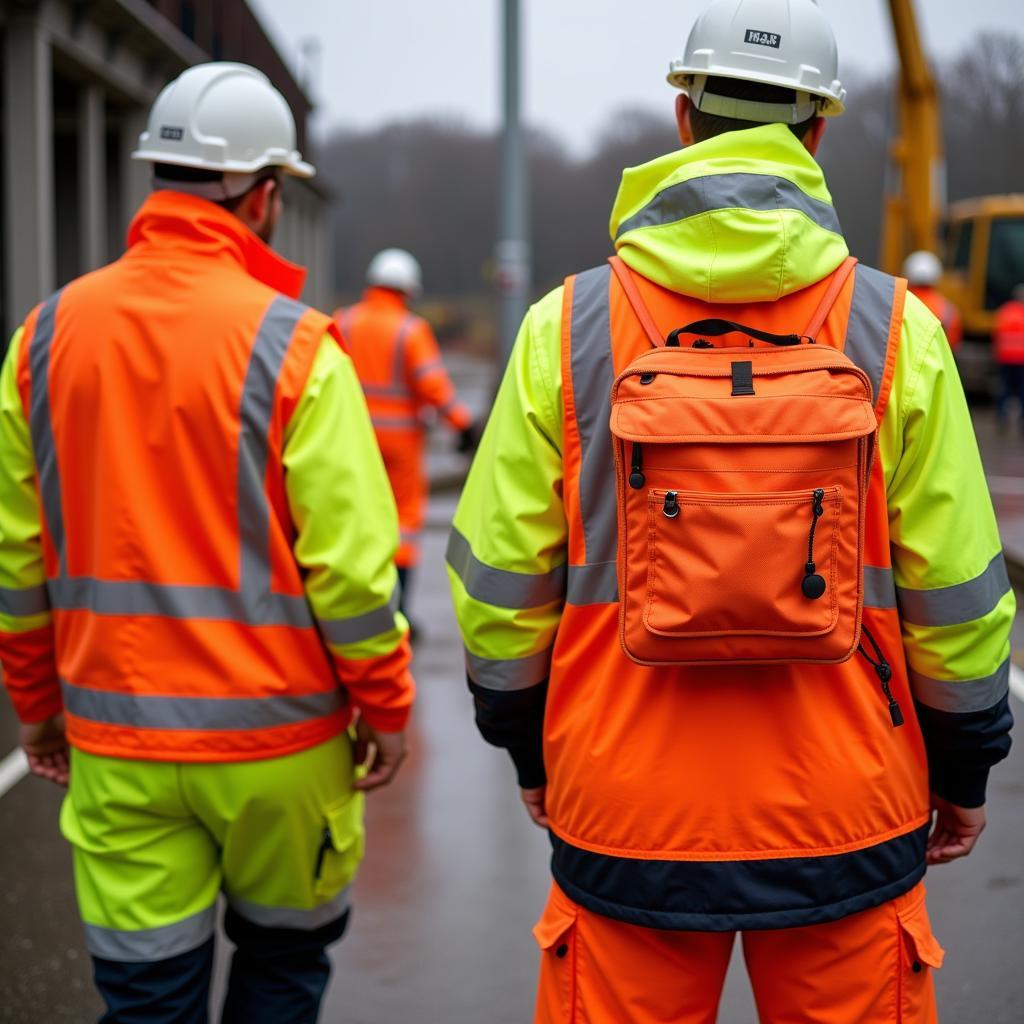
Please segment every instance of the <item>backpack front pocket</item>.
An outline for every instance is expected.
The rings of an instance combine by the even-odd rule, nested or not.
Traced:
[[[649,633],[664,637],[704,638],[735,636],[819,637],[835,629],[839,613],[837,567],[842,505],[841,488],[834,486],[795,491],[729,494],[651,489],[648,496],[648,572],[643,622]]]

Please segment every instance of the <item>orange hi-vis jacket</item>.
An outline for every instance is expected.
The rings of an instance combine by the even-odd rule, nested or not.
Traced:
[[[426,321],[409,312],[402,294],[387,288],[369,287],[360,303],[334,314],[362,384],[399,513],[401,540],[396,561],[399,566],[410,567],[418,561],[419,544],[428,492],[424,461],[425,425],[421,415],[424,408],[433,408],[456,431],[464,430],[473,422],[469,411],[456,400],[455,390],[445,369],[435,337]]]
[[[316,456],[321,498],[300,496],[288,470],[290,445],[315,415],[367,416],[331,318],[296,301],[305,273],[280,259],[230,213],[204,200],[173,192],[156,192],[145,202],[130,230],[128,252],[114,264],[70,283],[29,315],[18,352],[17,383],[31,435],[41,507],[45,587],[39,603],[52,609],[52,623],[2,639],[8,685],[25,721],[63,708],[72,745],[102,755],[177,761],[233,761],[280,756],[320,743],[346,729],[355,705],[375,729],[401,730],[412,698],[409,651],[395,595],[373,608],[369,576],[376,575],[377,592],[394,589],[393,547],[383,542],[362,583],[325,565],[325,543],[310,531],[317,507],[347,487],[344,465]],[[348,409],[303,402],[320,360],[349,375]],[[346,443],[366,449],[365,488],[391,505],[368,423]],[[47,674],[53,677],[55,701],[48,707],[31,705],[30,694],[45,688]],[[358,613],[335,619],[330,607],[340,608],[355,595]]]
[[[941,323],[951,348],[955,350],[960,346],[963,338],[963,327],[961,315],[955,304],[937,289],[929,286],[913,286],[909,289],[919,298]]]
[[[997,313],[995,327],[993,333],[993,353],[996,363],[1000,365],[1024,365],[1024,302],[1010,301],[1002,306]]]

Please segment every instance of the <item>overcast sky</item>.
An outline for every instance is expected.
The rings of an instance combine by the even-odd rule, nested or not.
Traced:
[[[303,41],[320,40],[320,58],[314,63],[312,92],[320,108],[314,127],[318,135],[338,124],[366,128],[392,120],[428,114],[456,115],[478,126],[496,126],[500,109],[500,67],[499,24],[502,0],[248,0],[293,69],[303,72]],[[681,54],[689,27],[706,0],[520,0],[524,15],[525,117],[532,124],[550,130],[579,150],[588,148],[614,111],[630,105],[669,110],[671,92],[663,79],[670,59]],[[937,56],[954,52],[981,29],[1024,33],[1024,4],[1019,0],[916,0],[928,50]],[[819,0],[836,29],[843,70],[881,71],[893,66],[894,49],[885,0]]]

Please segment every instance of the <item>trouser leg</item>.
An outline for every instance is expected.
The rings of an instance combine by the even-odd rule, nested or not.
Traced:
[[[114,961],[93,957],[95,985],[108,1010],[100,1019],[100,1024],[207,1024],[210,983],[213,963],[214,940],[211,938],[198,948],[164,960],[140,962]]]
[[[403,566],[397,566],[400,592],[399,605],[399,610],[402,614],[407,616],[408,608],[409,590],[411,586],[411,578],[413,574],[413,570],[409,567]]]
[[[800,928],[744,933],[744,952],[761,1024],[934,1024],[937,1020],[932,970],[941,966],[943,953],[933,935],[925,907],[923,885],[919,885],[905,895],[880,906],[831,923]]]
[[[544,913],[534,932],[542,952],[535,1024],[699,1024],[714,1024],[734,940],[733,933],[668,932],[626,924],[588,911],[569,900],[557,886],[553,886]]]
[[[326,950],[328,945],[340,939],[347,925],[349,915],[346,911],[341,917],[317,929],[305,931],[297,929],[261,927],[241,917],[229,907],[224,920],[226,935],[237,946],[232,958],[228,989],[220,1024],[309,1024],[317,1020],[320,1004],[329,979],[330,963]]]

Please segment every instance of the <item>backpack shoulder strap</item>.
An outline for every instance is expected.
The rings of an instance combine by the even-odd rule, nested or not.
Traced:
[[[608,260],[622,288],[624,293],[653,347],[658,348],[664,346],[665,340],[661,335],[651,315],[638,290],[631,271],[619,257],[613,255]]]
[[[846,283],[857,264],[858,259],[849,255],[833,274],[829,285],[825,292],[819,305],[803,333],[807,337],[816,339],[826,319],[838,300]]]

